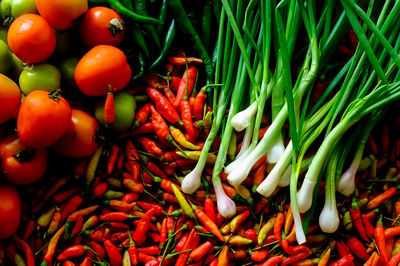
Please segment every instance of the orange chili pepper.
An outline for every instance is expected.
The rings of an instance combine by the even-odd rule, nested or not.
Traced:
[[[115,116],[115,109],[114,96],[112,91],[113,90],[109,88],[107,94],[105,102],[104,111],[104,116],[106,124],[111,124],[114,122]]]

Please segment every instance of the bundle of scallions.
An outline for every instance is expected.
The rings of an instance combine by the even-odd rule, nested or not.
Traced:
[[[220,178],[221,171],[228,173],[228,180],[238,192],[243,191],[242,182],[246,179],[255,163],[265,155],[269,164],[274,167],[255,191],[266,197],[273,195],[280,187],[290,186],[290,202],[293,213],[298,243],[304,243],[308,224],[312,217],[321,178],[325,178],[325,204],[319,217],[320,227],[325,232],[333,232],[338,228],[339,222],[335,195],[336,191],[348,196],[354,192],[354,178],[362,157],[366,140],[373,127],[384,114],[389,104],[400,98],[400,33],[400,1],[348,0],[333,1],[297,0],[268,1],[250,0],[221,0],[222,6],[219,22],[218,44],[216,49],[215,78],[212,126],[196,167],[183,179],[182,188],[184,192],[191,194],[200,186],[202,174],[211,145],[217,135],[221,135],[221,142],[212,174],[212,182],[217,196],[218,210],[225,218],[234,215],[236,211],[235,203],[224,192]],[[348,58],[332,58],[351,27],[359,41],[353,55]],[[245,131],[240,151],[234,160],[227,161],[228,146],[235,135],[235,131]],[[322,75],[331,77],[329,84],[317,101],[310,104],[310,97],[313,93],[315,83]],[[263,137],[259,138],[260,127],[263,116],[268,116],[270,124]],[[289,123],[289,136],[284,136],[284,124]],[[304,179],[298,179],[302,172],[306,173]],[[347,170],[343,169],[346,161],[350,166]],[[285,145],[284,139],[289,137],[290,141]],[[311,144],[318,149],[309,150]]]

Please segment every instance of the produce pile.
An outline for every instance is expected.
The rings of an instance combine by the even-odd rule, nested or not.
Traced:
[[[400,97],[400,1],[308,0],[259,1],[238,0],[205,1],[157,0],[1,0],[0,57],[0,137],[1,168],[0,201],[0,265],[272,265],[398,265],[400,261],[400,136],[400,114],[396,106]]]

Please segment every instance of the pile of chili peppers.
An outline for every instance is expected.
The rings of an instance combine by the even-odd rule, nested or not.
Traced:
[[[307,243],[297,246],[288,194],[284,188],[271,197],[265,198],[251,192],[270,169],[265,159],[257,162],[241,190],[237,191],[227,183],[226,176],[222,175],[225,192],[238,203],[236,216],[227,220],[217,212],[215,206],[215,195],[210,182],[215,155],[210,152],[207,171],[203,178],[202,188],[192,195],[184,195],[179,188],[180,180],[195,164],[211,123],[211,109],[206,103],[205,87],[200,89],[196,81],[200,59],[187,57],[181,52],[177,56],[169,58],[164,75],[149,73],[145,74],[143,86],[136,87],[135,92],[147,95],[137,111],[134,129],[116,136],[110,132],[103,132],[103,143],[89,159],[76,162],[73,172],[44,180],[41,184],[25,188],[23,193],[24,201],[23,220],[19,230],[13,238],[0,243],[0,264],[33,265],[180,265],[365,265],[397,265],[400,261],[400,201],[398,192],[400,141],[395,135],[400,128],[400,116],[391,123],[384,123],[380,129],[369,137],[367,151],[371,154],[363,159],[363,167],[357,176],[358,188],[353,198],[338,198],[342,222],[339,230],[333,234],[321,233],[316,220],[312,220],[307,233]],[[233,157],[239,149],[242,137],[238,134],[228,149]],[[213,146],[214,151],[218,151],[219,141],[218,137]],[[113,121],[113,108],[111,103],[108,114]],[[262,132],[268,127],[266,120]]]

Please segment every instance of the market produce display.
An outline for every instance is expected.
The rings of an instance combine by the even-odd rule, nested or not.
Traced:
[[[0,55],[0,265],[112,265],[215,265],[391,265],[400,265],[400,113],[397,108],[400,98],[400,1],[306,0],[260,1],[256,0],[208,0],[204,1],[158,0],[1,0]]]

